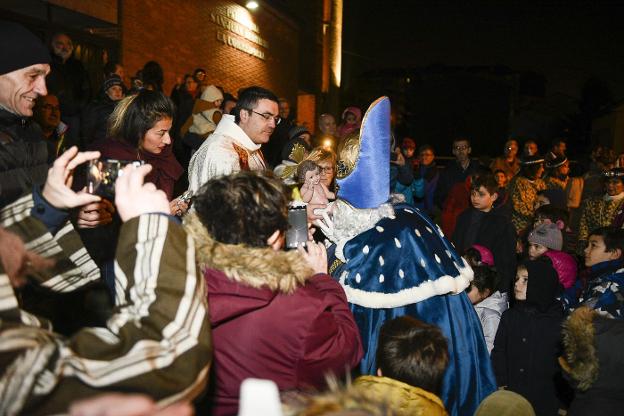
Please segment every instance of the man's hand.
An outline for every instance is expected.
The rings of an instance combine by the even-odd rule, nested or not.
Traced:
[[[93,228],[111,223],[115,210],[113,204],[109,201],[103,198],[101,201],[88,204],[80,208],[77,219],[77,226],[80,228]]]
[[[90,194],[83,190],[77,193],[71,189],[74,169],[79,165],[90,160],[96,159],[100,156],[100,152],[78,152],[78,147],[74,146],[56,159],[49,170],[47,179],[43,188],[42,195],[49,204],[58,209],[69,209],[99,201],[101,197]]]
[[[322,243],[317,243],[313,241],[307,241],[305,250],[301,245],[296,248],[308,264],[311,267],[315,274],[322,273],[327,274],[327,253],[325,247]]]
[[[144,178],[152,169],[151,165],[146,164],[138,167],[130,165],[126,166],[121,172],[115,184],[115,202],[119,215],[124,222],[132,218],[148,213],[159,213],[170,214],[171,210],[166,195],[163,191],[157,189],[153,183],[144,183]]]
[[[8,276],[12,287],[19,287],[26,283],[26,275],[30,272],[39,271],[47,269],[54,265],[54,261],[50,259],[46,259],[26,249],[23,242],[19,236],[0,227],[0,262],[4,271]]]

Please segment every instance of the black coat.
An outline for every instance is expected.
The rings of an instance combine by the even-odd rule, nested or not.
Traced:
[[[32,119],[21,117],[4,110],[0,109],[0,208],[15,200],[22,194],[30,191],[34,185],[43,185],[47,177],[48,167],[48,148],[40,128]]]
[[[90,144],[99,140],[105,139],[107,136],[107,130],[108,120],[115,108],[117,103],[109,98],[108,96],[105,96],[100,99],[92,102],[85,109],[82,115],[81,131],[82,145],[84,149]]]
[[[68,59],[64,64],[59,57],[52,55],[51,70],[46,79],[46,83],[49,94],[56,95],[59,101],[62,116],[72,116],[79,115],[90,99],[90,86],[87,72],[80,61],[72,57]]]
[[[492,252],[499,279],[498,289],[505,292],[509,290],[516,274],[516,231],[510,219],[496,209],[494,209],[487,213],[481,213],[477,222],[471,227],[472,219],[477,213],[475,208],[471,207],[459,214],[454,232],[451,239],[458,251],[462,253],[473,244],[478,244],[486,247]]]
[[[563,313],[560,305],[555,303],[546,312],[540,312],[535,308],[519,304],[504,312],[499,325],[491,355],[495,376],[499,387],[505,386],[510,390],[520,394],[531,402],[537,415],[556,415],[561,403],[558,398],[561,384],[563,383],[558,358],[561,353],[561,326],[563,319]]]

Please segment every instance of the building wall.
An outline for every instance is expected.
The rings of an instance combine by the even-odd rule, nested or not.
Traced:
[[[298,28],[285,17],[263,6],[252,12],[232,1],[218,0],[165,2],[155,0],[131,1],[121,2],[121,59],[128,75],[133,74],[148,61],[156,60],[163,66],[165,78],[165,92],[169,92],[177,79],[199,67],[206,69],[209,82],[221,86],[228,92],[236,94],[239,89],[256,84],[267,88],[295,103],[298,83]],[[217,38],[226,38],[244,48],[250,48],[264,55],[262,59],[224,43]],[[268,43],[260,45],[233,31],[243,32],[249,37],[258,37]],[[248,19],[253,23],[250,28],[239,22]]]

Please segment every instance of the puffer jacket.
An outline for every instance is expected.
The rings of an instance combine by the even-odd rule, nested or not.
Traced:
[[[380,377],[367,375],[360,377],[354,381],[354,386],[364,394],[384,401],[388,404],[394,415],[401,416],[444,416],[448,415],[440,398],[435,394],[414,386],[386,377]]]
[[[23,194],[31,191],[33,185],[42,185],[47,178],[48,164],[48,148],[40,128],[32,119],[21,117],[0,108],[0,208],[14,201]]]
[[[551,261],[555,270],[557,273],[559,281],[565,289],[572,287],[576,281],[577,275],[577,263],[573,256],[565,252],[556,250],[548,250],[544,255],[548,257]]]

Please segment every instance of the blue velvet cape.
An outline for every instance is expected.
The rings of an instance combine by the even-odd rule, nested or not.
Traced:
[[[472,415],[482,400],[497,388],[480,322],[472,305],[463,289],[472,278],[472,272],[439,229],[428,217],[412,207],[403,204],[395,206],[395,218],[383,218],[372,228],[360,234],[347,242],[343,250],[346,263],[337,262],[330,249],[331,274],[343,285],[361,335],[365,354],[360,366],[362,374],[375,374],[377,369],[375,356],[379,331],[384,322],[398,316],[408,315],[440,327],[448,342],[450,360],[444,379],[441,396],[449,413],[453,415]]]

